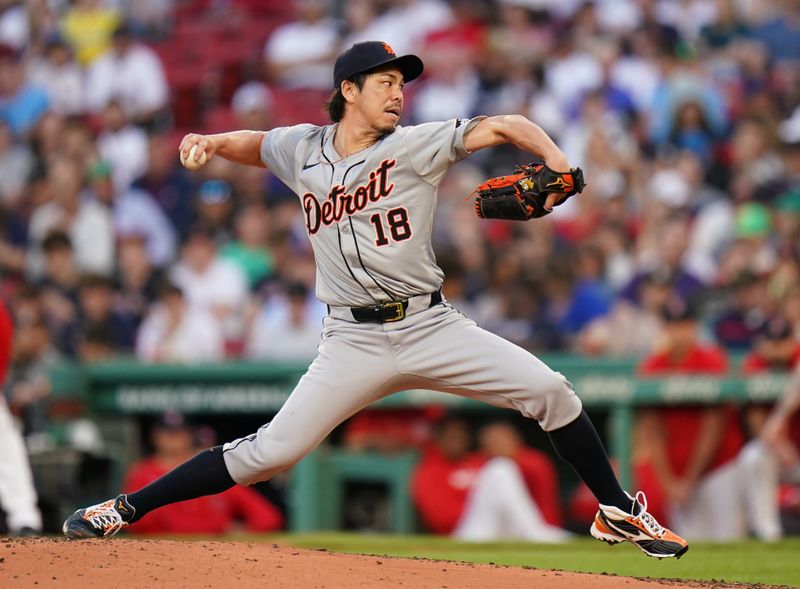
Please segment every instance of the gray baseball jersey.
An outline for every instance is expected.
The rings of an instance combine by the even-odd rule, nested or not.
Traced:
[[[482,117],[400,127],[374,144],[345,158],[339,156],[332,145],[337,125],[320,127],[307,124],[273,129],[266,134],[261,146],[261,159],[268,168],[300,197],[304,217],[317,263],[317,297],[331,306],[360,306],[407,298],[414,295],[436,291],[442,286],[443,273],[436,264],[430,238],[436,205],[437,187],[450,165],[465,157],[464,136]]]
[[[435,390],[477,399],[496,406],[514,409],[535,420],[547,431],[569,424],[580,414],[581,404],[568,381],[523,349],[479,327],[444,301],[436,305],[430,293],[440,288],[443,276],[435,262],[430,240],[436,204],[436,190],[448,166],[467,155],[463,136],[481,119],[471,119],[402,127],[360,152],[341,159],[333,148],[334,126],[301,125],[269,131],[262,142],[260,155],[265,164],[299,196],[318,266],[317,289],[319,298],[332,307],[325,320],[318,355],[274,419],[255,433],[224,445],[223,456],[230,475],[240,485],[263,481],[294,464],[321,442],[337,425],[367,405],[394,392],[416,388]],[[349,307],[407,299],[408,305],[402,320],[382,323],[359,322]]]

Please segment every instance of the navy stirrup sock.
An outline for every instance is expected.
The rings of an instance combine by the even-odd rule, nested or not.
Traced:
[[[223,458],[222,446],[216,446],[200,453],[136,492],[127,495],[127,500],[135,509],[135,514],[130,523],[140,519],[150,511],[168,504],[223,492],[236,484],[229,474]]]
[[[579,417],[564,427],[548,432],[553,446],[560,457],[572,466],[601,504],[617,507],[628,514],[633,508],[638,511],[637,507],[632,507],[633,503],[620,486],[597,432],[585,411],[582,411]]]

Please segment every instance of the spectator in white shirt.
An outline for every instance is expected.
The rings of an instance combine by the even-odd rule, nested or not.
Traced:
[[[562,105],[572,105],[577,103],[580,97],[601,87],[603,82],[603,70],[600,61],[596,55],[580,47],[578,43],[571,39],[565,38],[559,40],[552,55],[549,55],[545,71],[545,80],[547,89],[559,100]]]
[[[285,296],[278,296],[267,302],[255,319],[246,346],[246,356],[252,359],[293,361],[311,360],[316,354],[321,339],[322,321],[325,314],[325,307],[310,295],[309,289],[304,283],[294,283],[287,286]]]
[[[103,110],[103,129],[97,138],[97,146],[101,156],[112,167],[112,176],[115,189],[119,192],[127,190],[136,179],[145,174],[148,165],[149,155],[149,143],[146,135],[141,128],[133,125],[128,121],[120,103],[112,99]]]
[[[154,304],[139,329],[136,346],[136,352],[139,359],[149,362],[195,363],[222,360],[224,355],[224,346],[219,326],[210,313],[187,304],[181,289],[171,284],[167,284],[162,288],[159,302]]]
[[[331,69],[333,58],[338,47],[338,31],[335,23],[329,16],[330,0],[298,0],[297,5],[298,19],[277,28],[268,40],[264,50],[264,55],[269,75],[278,85],[289,88],[331,89]]]
[[[149,261],[152,266],[160,268],[172,262],[176,253],[177,239],[175,230],[164,212],[152,196],[144,190],[131,188],[116,193],[111,178],[111,167],[105,162],[101,160],[94,163],[88,171],[88,180],[94,196],[113,211],[114,232],[117,238],[130,235],[138,235],[144,238]]]
[[[49,97],[52,110],[58,114],[67,116],[81,114],[84,109],[84,85],[83,76],[80,68],[73,58],[71,50],[65,39],[59,33],[54,33],[46,39],[43,56],[35,61],[29,69],[29,79],[32,84],[45,90]]]
[[[224,335],[227,340],[236,341],[241,335],[243,328],[242,315],[248,299],[248,290],[246,278],[242,270],[235,264],[219,257],[211,232],[205,226],[196,226],[191,229],[184,243],[180,259],[170,272],[170,278],[183,292],[190,307],[209,312],[218,320],[224,331]]]
[[[428,77],[416,94],[413,109],[414,120],[419,123],[438,120],[445,120],[452,115],[447,114],[447,109],[458,116],[471,116],[480,98],[480,83],[477,73],[472,65],[470,52],[461,44],[445,40],[430,44],[426,48],[430,56],[426,61],[426,73]]]
[[[265,84],[253,80],[244,84],[237,89],[231,99],[231,107],[237,119],[238,128],[247,129],[267,129],[273,126],[270,114],[273,108],[274,99],[272,93]]]
[[[378,14],[378,7],[373,0],[350,0],[343,5],[344,33],[344,37],[341,42],[341,47],[346,48],[351,46],[356,43],[376,39],[382,39],[384,38],[373,34],[373,27],[376,21]],[[389,44],[393,41],[388,40]]]
[[[426,36],[434,31],[446,28],[454,21],[453,14],[447,3],[440,0],[391,0],[385,3],[388,7],[386,11],[376,18],[367,26],[348,37],[347,42],[356,42],[379,39],[390,44],[398,56],[419,50]]]
[[[28,12],[25,1],[20,0],[5,0],[0,5],[0,43],[6,44],[20,50],[26,47],[30,40],[30,25]]]
[[[86,95],[87,108],[92,112],[100,112],[114,99],[119,100],[127,116],[138,123],[145,123],[150,121],[167,106],[169,97],[167,83],[162,64],[154,51],[134,40],[126,24],[121,24],[114,33],[112,49],[94,61],[89,68]]]
[[[75,258],[80,271],[109,275],[112,271],[114,259],[114,241],[111,211],[84,190],[84,177],[82,171],[70,159],[62,158],[54,161],[48,170],[47,181],[48,189],[52,195],[52,201],[43,204],[34,209],[29,226],[29,267],[32,274],[37,277],[41,272],[42,265],[41,254],[41,243],[50,230],[62,230],[68,234],[73,247]]]

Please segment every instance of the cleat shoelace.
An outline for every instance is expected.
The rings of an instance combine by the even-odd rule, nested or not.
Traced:
[[[92,524],[95,528],[103,530],[105,536],[116,532],[127,525],[122,519],[118,512],[113,507],[113,500],[111,504],[107,503],[102,504],[94,511],[85,513],[83,517]]]
[[[650,532],[655,536],[659,538],[663,537],[665,531],[663,527],[659,525],[655,518],[647,512],[647,501],[646,497],[642,491],[638,491],[634,500],[640,504],[640,513],[632,519],[641,521]]]

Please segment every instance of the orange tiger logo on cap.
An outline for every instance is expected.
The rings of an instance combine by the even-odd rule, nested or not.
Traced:
[[[395,56],[395,52],[392,47],[388,44],[387,43],[383,43],[383,47],[385,51],[389,54],[393,56]]]

